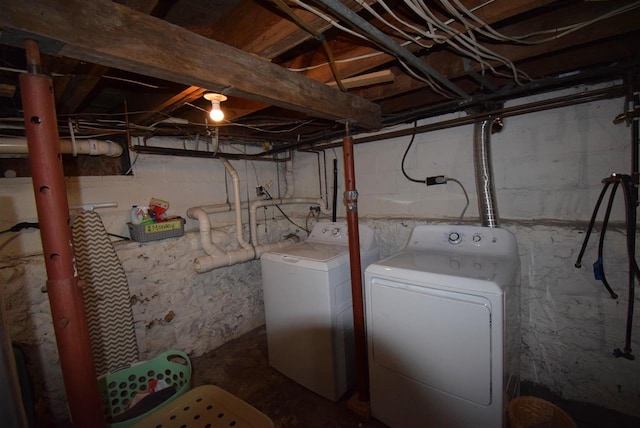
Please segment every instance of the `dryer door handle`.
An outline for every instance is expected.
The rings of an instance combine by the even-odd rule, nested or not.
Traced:
[[[282,258],[283,261],[290,263],[296,263],[301,260],[300,259],[296,257],[285,255]]]

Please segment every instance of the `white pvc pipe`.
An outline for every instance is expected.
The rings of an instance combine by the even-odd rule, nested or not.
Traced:
[[[206,255],[195,259],[195,268],[198,273],[203,273],[217,268],[226,267],[256,259],[266,252],[288,246],[298,241],[298,237],[291,237],[278,242],[259,245],[257,237],[257,208],[265,206],[295,204],[310,204],[322,206],[322,200],[315,198],[297,198],[275,199],[254,201],[250,206],[250,216],[251,244],[247,243],[242,236],[242,225],[241,210],[248,205],[240,202],[239,176],[228,160],[222,159],[223,164],[232,177],[234,191],[234,206],[227,203],[188,208],[187,217],[199,220],[201,244]],[[235,209],[236,217],[237,239],[242,248],[225,252],[214,243],[211,234],[212,227],[209,214],[231,211]],[[286,194],[293,193],[293,165],[287,162],[287,189]]]
[[[207,212],[199,207],[189,208],[187,213],[188,217],[193,218],[198,220],[199,224],[200,239],[203,249],[207,255],[216,255],[222,253],[223,250],[213,243],[211,232],[211,223]],[[220,212],[229,211],[231,207],[227,206],[227,209],[219,211]]]
[[[113,157],[119,157],[123,151],[121,146],[111,141],[104,141],[91,139],[85,140],[76,140],[76,150],[77,154],[94,155],[92,156],[103,155]],[[16,138],[0,138],[0,154],[28,154],[27,138],[14,137]],[[60,153],[67,154],[73,153],[73,145],[70,140],[60,139]]]
[[[263,253],[276,249],[282,248],[297,242],[297,238],[288,238],[278,242],[265,244],[258,244],[256,213],[259,207],[276,205],[307,204],[319,205],[323,201],[313,198],[293,198],[287,200],[277,199],[254,201],[250,208],[250,224],[252,240],[250,247],[225,252],[213,243],[211,232],[212,228],[208,214],[212,214],[220,212],[227,212],[235,208],[227,204],[210,205],[201,207],[193,207],[188,209],[187,216],[191,218],[198,219],[200,227],[200,235],[201,243],[206,255],[195,259],[195,268],[198,273],[203,273],[217,268],[230,266],[259,258]]]
[[[217,268],[226,267],[260,258],[262,254],[277,249],[283,248],[300,241],[295,237],[291,237],[278,242],[256,246],[252,250],[242,249],[235,250],[219,255],[207,255],[199,257],[195,259],[195,268],[198,273],[203,273]]]
[[[245,249],[249,249],[253,250],[252,246],[244,240],[242,229],[242,217],[240,195],[239,177],[236,171],[227,159],[222,158],[221,160],[223,164],[231,176],[233,182],[234,198],[235,209],[236,219],[236,231],[237,239],[240,245]]]
[[[293,153],[291,153],[289,159],[285,163],[285,185],[286,189],[283,198],[286,199],[292,198],[294,193],[293,174]]]
[[[210,255],[202,256],[195,259],[195,268],[198,273],[203,273],[218,268],[230,266],[252,260],[255,258],[255,252],[253,248],[249,249],[240,249],[227,252],[218,256]]]

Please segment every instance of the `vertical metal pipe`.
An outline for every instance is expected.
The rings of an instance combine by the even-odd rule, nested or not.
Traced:
[[[47,287],[60,361],[71,418],[75,427],[101,427],[105,426],[91,349],[88,328],[82,295],[78,282],[72,239],[67,196],[60,154],[52,81],[48,76],[32,73],[20,75],[20,85],[29,153],[29,160],[38,216],[47,276]],[[28,40],[25,44],[30,71],[40,69],[38,45],[33,41]]]
[[[632,332],[634,313],[636,279],[631,261],[636,259],[636,237],[637,227],[638,189],[639,169],[638,159],[640,139],[639,123],[640,119],[635,113],[639,106],[637,102],[638,93],[634,93],[630,88],[630,92],[627,96],[627,111],[630,116],[631,140],[631,172],[629,182],[622,183],[629,187],[627,204],[628,206],[627,223],[628,255],[629,262],[628,285],[628,294],[627,317],[625,339],[625,347],[624,351],[627,355],[631,355]]]
[[[343,149],[345,176],[345,198],[348,233],[350,264],[350,269],[353,309],[354,325],[357,389],[359,401],[369,401],[369,381],[364,311],[364,307],[361,266],[357,201],[358,194],[356,188],[353,149],[353,138],[347,134],[343,139]]]
[[[338,180],[338,174],[337,159],[333,159],[333,180],[332,213],[332,221],[336,223],[337,217],[337,202]]]
[[[479,212],[482,226],[495,228],[499,226],[499,221],[498,210],[495,201],[495,192],[491,159],[490,141],[491,129],[495,119],[491,118],[475,123],[474,131],[474,162]]]

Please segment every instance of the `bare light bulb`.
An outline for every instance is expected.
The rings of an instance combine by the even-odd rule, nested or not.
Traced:
[[[220,103],[217,101],[212,101],[212,108],[210,112],[210,117],[213,121],[217,122],[221,122],[224,118],[224,113],[221,109],[220,107]]]
[[[224,114],[220,107],[220,102],[227,100],[227,98],[225,95],[214,93],[204,93],[204,98],[211,102],[212,108],[209,115],[211,119],[215,122],[221,122],[224,118]]]

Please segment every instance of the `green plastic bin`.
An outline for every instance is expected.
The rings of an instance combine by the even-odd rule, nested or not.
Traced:
[[[103,404],[105,419],[109,427],[116,428],[128,428],[189,391],[192,371],[190,359],[184,352],[173,350],[161,354],[154,358],[105,375],[98,379],[98,384]],[[124,413],[134,396],[139,392],[144,392],[148,390],[148,382],[155,379],[163,380],[170,386],[175,387],[176,393],[149,411],[125,421],[111,422],[112,418]]]

